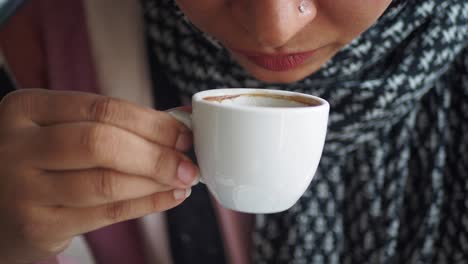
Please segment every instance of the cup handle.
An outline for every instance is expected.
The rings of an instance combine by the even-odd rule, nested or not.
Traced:
[[[170,115],[178,121],[182,123],[191,130],[192,130],[192,120],[191,113],[186,111],[184,111],[179,108],[175,108],[167,110],[167,113]],[[200,182],[204,184],[206,183],[200,178]]]

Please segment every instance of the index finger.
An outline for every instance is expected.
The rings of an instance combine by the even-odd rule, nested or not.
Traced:
[[[97,122],[115,126],[138,135],[150,141],[169,147],[174,147],[179,150],[183,151],[188,150],[192,143],[191,131],[182,124],[178,122],[167,113],[149,108],[138,106],[132,103],[122,100],[89,93],[77,92],[53,91],[41,89],[25,89],[16,93],[19,101],[18,106],[23,109],[17,109],[24,113],[36,124],[42,126],[47,126],[60,123],[75,122]]]

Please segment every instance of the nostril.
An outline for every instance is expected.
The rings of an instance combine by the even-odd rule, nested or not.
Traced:
[[[314,0],[237,0],[232,2],[233,15],[238,22],[248,34],[254,38],[262,47],[277,48],[284,46],[301,31],[308,24],[313,20],[317,12]]]

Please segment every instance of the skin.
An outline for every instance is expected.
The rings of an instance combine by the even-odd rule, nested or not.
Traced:
[[[385,10],[392,0],[360,0],[356,1],[342,0],[308,0],[308,15],[302,15],[298,10],[300,0],[199,0],[195,1],[187,0],[177,0],[178,5],[196,26],[218,40],[228,49],[241,50],[271,54],[294,53],[315,50],[315,54],[303,64],[297,68],[284,72],[272,72],[254,64],[238,53],[232,52],[233,58],[253,76],[258,79],[267,82],[287,83],[297,81],[315,72],[343,47],[372,25]]]
[[[190,188],[197,180],[198,170],[183,153],[189,149],[192,143],[192,136],[189,130],[166,113],[140,107],[126,102],[92,94],[31,89],[18,91],[9,94],[0,103],[0,221],[0,263],[31,263],[56,254],[65,248],[73,237],[107,225],[169,209],[181,203],[190,193]]]
[[[31,89],[10,93],[0,103],[0,213],[0,263],[30,263],[50,257],[65,249],[73,236],[118,222],[169,209],[180,204],[187,196],[192,185],[197,182],[198,169],[183,153],[191,147],[192,136],[189,130],[166,113],[140,107],[127,102],[85,93],[49,91],[42,89]],[[307,15],[298,12],[299,0],[178,0],[179,6],[198,27],[219,40],[228,48],[271,54],[291,53],[316,50],[314,56],[299,67],[283,72],[272,72],[255,65],[241,55],[233,53],[233,57],[254,77],[267,82],[291,82],[299,80],[315,72],[345,45],[373,24],[389,5],[392,0],[317,0],[309,2]]]

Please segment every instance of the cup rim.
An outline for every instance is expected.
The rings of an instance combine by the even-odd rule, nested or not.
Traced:
[[[221,88],[217,89],[204,90],[193,95],[192,99],[192,103],[194,106],[196,102],[198,104],[209,105],[215,107],[230,109],[234,109],[244,111],[267,112],[288,111],[322,111],[324,108],[329,109],[329,103],[324,99],[317,96],[296,92],[280,90],[269,89],[249,88]],[[232,104],[223,104],[205,100],[204,98],[211,96],[231,95],[253,93],[259,93],[257,92],[289,96],[298,96],[316,100],[321,104],[311,106],[311,105],[295,107],[279,107],[257,106],[240,105]]]

